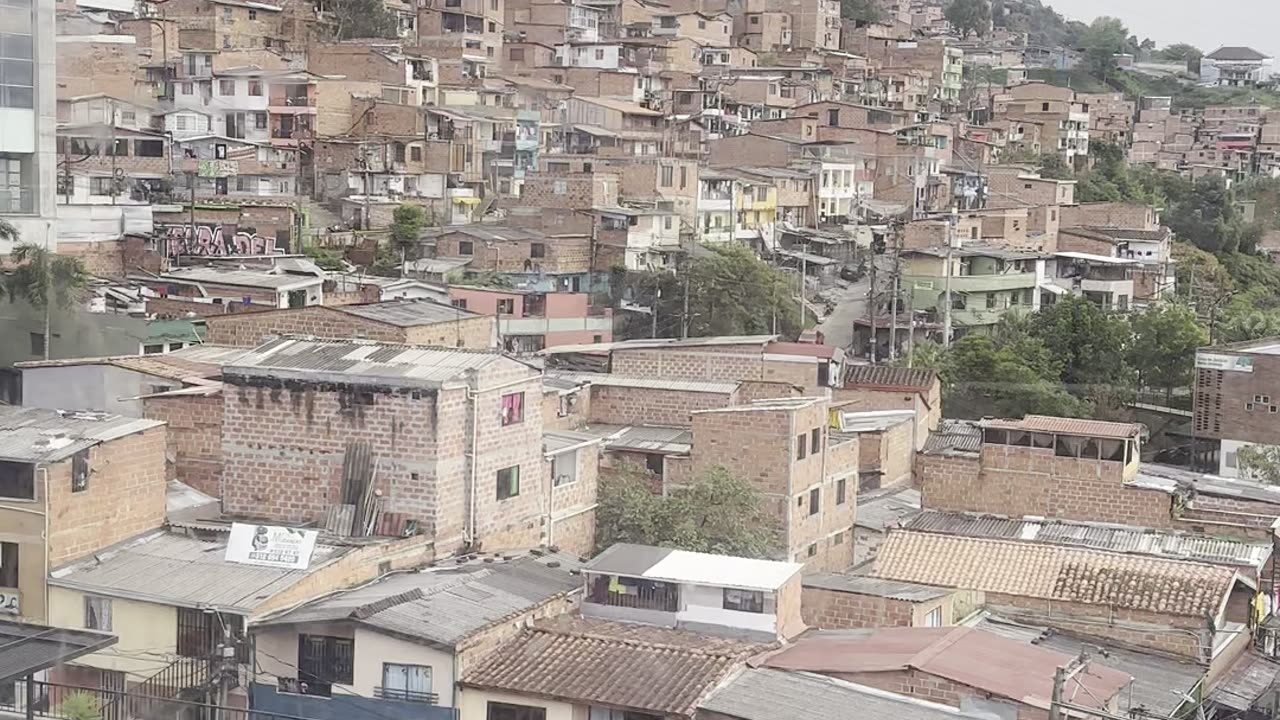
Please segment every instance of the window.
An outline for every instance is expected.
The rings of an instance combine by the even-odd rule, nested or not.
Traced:
[[[248,9],[248,20],[257,20],[257,9]]]
[[[519,705],[489,701],[487,707],[486,720],[546,720],[546,709],[541,707]]]
[[[263,94],[262,84],[260,80],[248,80],[248,95],[253,96],[262,96]]]
[[[219,94],[225,96],[235,96],[235,85],[234,80],[228,79],[221,79],[219,82]]]
[[[501,423],[503,427],[523,422],[523,414],[524,392],[520,392],[503,395],[501,401]]]
[[[835,533],[832,537],[831,543],[834,547],[834,545],[839,545],[843,544],[844,540],[844,531]]]
[[[816,454],[821,451],[822,443],[821,428],[813,428],[810,433],[811,447],[811,453]]]
[[[115,185],[114,178],[110,177],[90,177],[90,194],[94,196],[109,196],[115,194]],[[33,348],[34,346],[34,337],[37,333],[33,333]],[[43,346],[39,353],[43,353]],[[41,338],[43,341],[43,334]]]
[[[143,346],[143,354],[146,355],[163,353],[164,349],[163,344],[151,344]]]
[[[545,243],[530,243],[530,258],[545,258]]]
[[[987,293],[985,296],[986,309],[996,309],[997,305],[997,298],[996,294],[992,293]]]
[[[509,51],[509,60],[513,62],[523,62],[525,58],[525,52],[523,48],[511,48]]]
[[[410,160],[414,162],[420,162],[422,159],[422,147],[417,145],[409,147],[410,153]]]
[[[224,7],[223,10],[223,18],[222,18],[224,22],[231,22],[233,19],[233,8],[229,7]]]
[[[33,332],[29,334],[30,336],[30,354],[38,356],[43,356],[45,349],[45,335],[42,333]],[[91,178],[91,194],[92,192],[92,181],[97,178]]]
[[[764,613],[764,592],[756,591],[723,588],[723,595],[722,608],[726,610],[732,610],[741,612]]]
[[[311,683],[336,684],[351,684],[353,680],[354,639],[317,635],[298,634],[298,660],[297,664],[300,681]]]
[[[506,299],[499,299],[496,304],[497,312],[500,314],[504,314],[509,315],[514,314],[514,299],[508,298]]]
[[[495,23],[489,20],[488,25],[488,32],[493,33],[497,32]]]
[[[90,472],[88,453],[88,449],[77,452],[72,459],[72,466],[71,489],[73,493],[82,492],[88,489],[89,476]]]
[[[432,691],[432,670],[430,666],[383,663],[381,689],[375,691],[376,696],[382,699],[402,700],[416,702],[434,703],[435,697]]]
[[[841,477],[836,484],[836,504],[839,505],[844,504],[847,500],[847,479]]]
[[[519,482],[520,469],[519,466],[512,466],[498,471],[496,476],[497,482],[497,500],[503,500],[518,496],[520,491]]]
[[[188,118],[184,116],[177,116],[175,119],[175,125],[177,130],[182,131],[187,130],[187,122]]]
[[[458,245],[458,253],[462,256],[473,256],[473,241],[460,241]]]
[[[802,433],[797,436],[797,444],[796,459],[801,460],[805,459],[808,445],[808,440],[805,433]]]
[[[577,465],[578,455],[577,451],[572,451],[553,456],[551,463],[551,471],[554,488],[572,484],[577,481]]]
[[[815,488],[810,490],[809,495],[809,515],[816,515],[820,510],[820,502],[821,492],[820,488]]]
[[[112,631],[112,602],[110,598],[91,596],[84,596],[84,603],[85,612],[84,619],[84,625],[85,629],[104,631]]]
[[[192,95],[194,91],[193,83],[189,82],[182,82],[181,85],[181,93],[184,95]]]
[[[806,551],[806,555],[811,558],[816,556],[817,552],[817,543],[809,545]]]
[[[467,307],[467,299],[452,299],[450,302],[452,307],[465,310]]]
[[[840,112],[839,109],[830,109],[828,112],[828,120],[827,124],[830,126],[839,126],[840,122],[839,117]]]
[[[135,140],[134,145],[134,155],[137,157],[164,157],[164,142],[161,140]]]
[[[595,59],[598,61],[603,61],[605,57],[605,52],[603,48],[595,49]]]
[[[671,187],[674,183],[674,167],[670,165],[663,165],[661,171],[661,183],[663,187]]]
[[[263,130],[267,129],[268,121],[268,115],[264,112],[257,112],[255,115],[255,129]]]
[[[759,25],[760,17],[757,15],[752,15],[750,18],[750,24],[755,25]]]
[[[7,588],[17,588],[19,583],[19,563],[18,544],[11,542],[0,542],[0,587]],[[0,611],[10,610],[8,607],[0,606]]]
[[[940,606],[934,608],[927,613],[924,620],[924,627],[942,627],[942,608]]]
[[[1042,104],[1042,111],[1046,112],[1050,110],[1050,103],[1046,102],[1045,102],[1043,103]]]
[[[35,73],[32,34],[32,15],[30,10],[7,9],[0,17],[0,27],[6,32],[0,32],[0,107],[6,107],[30,109],[34,107],[34,81]]]

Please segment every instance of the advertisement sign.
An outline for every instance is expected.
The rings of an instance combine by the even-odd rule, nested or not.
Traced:
[[[303,570],[308,568],[319,531],[253,524],[233,523],[225,555],[225,561],[269,567]]]
[[[1253,361],[1252,357],[1200,352],[1196,354],[1195,367],[1201,369],[1205,369],[1238,372],[1253,372]]]

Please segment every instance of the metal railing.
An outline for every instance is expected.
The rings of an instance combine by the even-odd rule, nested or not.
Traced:
[[[145,698],[150,704],[141,704],[131,691],[112,690],[40,681],[33,681],[34,701],[31,706],[33,717],[75,720],[83,717],[86,709],[102,720],[241,720],[307,720],[298,716],[202,703],[192,700]],[[0,711],[23,713],[27,710],[25,680],[14,681],[12,695],[0,692]]]
[[[392,688],[378,687],[374,687],[373,692],[375,698],[386,700],[396,700],[434,705],[438,704],[438,695],[434,693]]]

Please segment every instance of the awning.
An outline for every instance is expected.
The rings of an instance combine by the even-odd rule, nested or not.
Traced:
[[[578,130],[587,134],[598,137],[608,137],[612,138],[617,137],[617,133],[601,127],[593,125],[578,124],[573,127]]]
[[[1067,294],[1068,290],[1056,284],[1049,283],[1049,284],[1039,286],[1052,294],[1061,296]]]
[[[783,256],[803,260],[807,263],[822,266],[834,264],[838,262],[837,260],[801,251],[782,249],[778,249],[777,253]]]
[[[481,198],[470,196],[458,196],[451,198],[451,201],[457,204],[466,205],[477,205],[481,203]]]

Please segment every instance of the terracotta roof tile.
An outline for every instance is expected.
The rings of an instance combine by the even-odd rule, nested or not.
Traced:
[[[1123,439],[1141,435],[1144,427],[1136,423],[1123,423],[1033,415],[1028,415],[1021,420],[999,419],[987,420],[982,423],[984,427],[1081,436]]]
[[[929,369],[863,365],[851,365],[846,368],[844,383],[851,386],[867,386],[903,388],[924,392],[928,391],[937,380],[937,372]]]
[[[1230,588],[1235,572],[1230,568],[1198,563],[1072,547],[1035,544],[1013,541],[956,536],[893,529],[877,554],[872,575],[882,578],[1037,598],[1119,606],[1139,610],[1189,616],[1217,615],[1220,602]]]
[[[467,674],[460,682],[465,686],[671,715],[692,716],[699,701],[744,660],[769,646],[656,627],[583,618],[563,617],[536,624],[492,654],[488,662]]]

